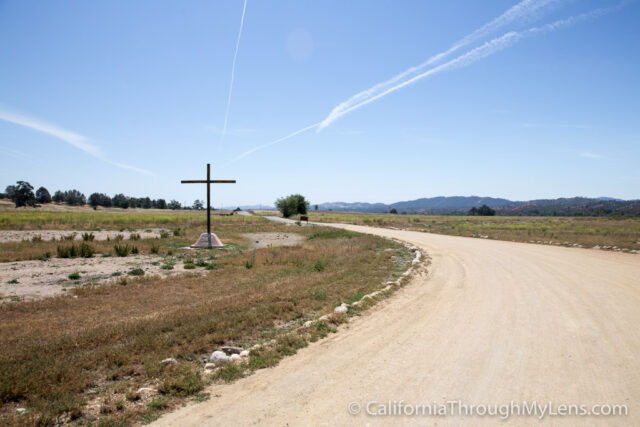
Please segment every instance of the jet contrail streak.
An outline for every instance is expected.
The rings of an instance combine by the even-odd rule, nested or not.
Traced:
[[[236,42],[232,66],[230,84],[229,88],[227,101],[224,122],[223,127],[221,135],[221,139],[220,143],[223,143],[226,132],[229,112],[232,95],[233,86],[235,75],[235,69],[238,51],[243,28],[246,9],[247,4],[247,0],[244,0],[243,10],[241,16],[240,26]]]
[[[423,63],[417,66],[412,67],[383,82],[377,84],[368,89],[360,92],[345,101],[341,103],[332,110],[329,115],[317,129],[318,132],[330,124],[336,118],[341,116],[340,113],[346,110],[350,110],[353,106],[402,80],[413,74],[420,72],[426,68],[435,64],[441,61],[460,49],[486,36],[515,21],[525,19],[547,7],[563,0],[524,0],[509,9],[499,16],[463,38],[454,44],[447,50],[432,56]]]
[[[435,62],[440,60],[455,50],[459,42],[447,51],[434,56],[422,65],[410,69],[386,81],[356,95],[332,110],[328,117],[322,121],[301,129],[277,140],[253,148],[243,153],[227,164],[232,163],[257,151],[271,146],[314,128],[321,129],[346,114],[420,80],[445,71],[466,66],[487,57],[512,45],[524,37],[553,31],[587,19],[598,17],[605,13],[621,8],[628,4],[630,0],[624,0],[614,7],[597,9],[592,11],[560,20],[537,27],[533,27],[520,32],[512,31],[491,40],[449,61],[434,67],[403,81],[403,79],[421,69],[430,61]],[[471,34],[479,33],[486,34],[485,28],[496,27],[492,23],[500,19],[500,17]],[[538,3],[538,8],[551,3],[557,0],[548,0]],[[534,1],[523,1],[509,11],[523,4],[531,5]],[[501,17],[510,12],[506,11]]]
[[[313,124],[298,130],[276,140],[253,148],[241,154],[223,166],[228,165],[237,161],[255,152],[274,145],[284,141],[293,137],[297,135],[305,132],[319,126],[320,122]]]

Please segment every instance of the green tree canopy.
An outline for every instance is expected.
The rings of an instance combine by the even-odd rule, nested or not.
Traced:
[[[288,218],[293,215],[299,214],[303,215],[307,213],[309,206],[309,202],[302,195],[298,194],[294,194],[286,197],[280,198],[276,200],[275,204],[279,211],[282,213],[283,217]]]

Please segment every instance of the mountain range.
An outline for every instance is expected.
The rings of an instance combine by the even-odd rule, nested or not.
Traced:
[[[591,198],[581,197],[550,199],[543,199],[524,201],[514,201],[502,198],[471,196],[460,196],[424,198],[387,204],[381,203],[357,203],[335,202],[318,204],[318,210],[347,211],[378,213],[384,213],[394,209],[399,213],[444,214],[467,213],[471,208],[486,205],[496,210],[498,215],[635,215],[640,215],[640,200],[625,200],[608,197]]]

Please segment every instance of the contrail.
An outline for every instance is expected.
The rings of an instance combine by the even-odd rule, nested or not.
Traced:
[[[358,102],[354,102],[354,97],[334,108],[316,129],[319,131],[326,127],[342,116],[399,89],[409,85],[419,80],[449,69],[467,65],[492,54],[509,46],[523,37],[539,33],[551,32],[563,27],[569,26],[582,21],[600,16],[611,11],[625,6],[629,1],[623,1],[616,6],[607,8],[602,8],[543,25],[519,32],[510,32],[466,53],[455,59],[438,66],[436,66],[399,83],[400,79],[394,78],[378,86],[378,91],[369,91],[368,96],[359,97]],[[397,83],[393,86],[388,85],[390,81]],[[408,77],[406,71],[402,77]],[[424,64],[414,69],[423,68]],[[385,86],[385,90],[379,91]]]
[[[320,125],[321,121],[317,123],[313,124],[305,127],[289,134],[274,141],[257,146],[241,154],[235,158],[222,166],[226,166],[239,160],[255,152],[279,143],[312,129]]]
[[[98,146],[91,144],[85,136],[76,133],[42,121],[41,120],[14,113],[6,110],[0,109],[0,120],[2,120],[41,132],[59,139],[84,152],[107,163],[111,164],[120,168],[134,171],[142,174],[153,175],[150,171],[138,168],[122,163],[112,161],[106,158]]]
[[[336,119],[341,116],[341,112],[348,110],[353,106],[381,91],[389,87],[413,74],[417,73],[441,61],[455,52],[468,45],[493,33],[501,28],[518,20],[530,19],[531,15],[541,12],[546,7],[562,1],[563,0],[524,0],[506,11],[501,15],[489,22],[452,45],[449,49],[432,56],[420,65],[412,67],[402,72],[383,82],[377,84],[368,89],[360,92],[336,106],[318,128],[318,132],[330,124]]]
[[[368,90],[359,93],[337,107],[322,121],[298,130],[286,136],[271,142],[253,148],[243,153],[227,164],[232,163],[257,151],[279,143],[314,128],[321,129],[346,114],[400,89],[432,75],[453,69],[464,67],[504,49],[514,44],[524,37],[554,31],[560,28],[569,26],[584,20],[597,17],[616,9],[623,7],[631,1],[624,0],[615,7],[597,9],[586,13],[574,16],[537,27],[533,27],[520,32],[512,31],[491,40],[449,61],[434,67],[403,81],[401,80],[423,68],[423,65],[410,69],[385,82],[377,85]],[[448,55],[449,51],[433,56],[435,62]],[[475,32],[485,33],[484,28],[490,26],[491,22]],[[553,0],[549,0],[538,4],[548,5]],[[526,1],[519,4],[532,4],[532,1]]]
[[[224,122],[221,137],[220,143],[223,143],[226,132],[231,100],[232,96],[232,92],[235,75],[235,69],[237,56],[239,48],[239,45],[242,33],[245,15],[247,3],[247,0],[244,0],[243,10],[241,16],[240,26],[236,42],[233,60],[232,64],[230,84],[229,88],[227,101]]]

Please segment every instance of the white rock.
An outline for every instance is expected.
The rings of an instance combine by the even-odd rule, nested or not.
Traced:
[[[326,321],[330,318],[329,317],[328,315],[324,315],[322,316],[317,320],[322,321]]]
[[[214,369],[215,367],[215,363],[206,363],[204,367],[205,370],[210,369]]]
[[[339,306],[334,309],[334,313],[339,314],[344,314],[348,312],[348,308],[345,304]]]
[[[249,350],[243,350],[239,355],[241,356],[239,357],[247,358],[251,355],[250,354]]]
[[[228,356],[222,351],[217,350],[213,352],[210,357],[210,362],[217,364],[220,363],[225,363],[229,361],[229,356]]]
[[[420,261],[419,259],[415,259],[412,261],[412,265],[415,265],[419,263]]]
[[[238,362],[242,360],[242,356],[241,358],[240,354],[232,354],[229,359],[232,362]]]
[[[172,363],[173,364],[177,363],[177,360],[174,358],[168,358],[161,361],[162,364],[168,364]]]
[[[388,291],[391,290],[392,286],[390,285],[388,285],[384,288],[383,289],[384,291]]]
[[[152,393],[156,391],[152,388],[146,387],[142,387],[137,390],[137,393]]]
[[[256,344],[251,347],[251,350],[258,350],[262,348],[262,345],[260,344]]]
[[[313,322],[314,321],[308,320],[310,321],[307,321],[302,325],[306,328],[308,328],[312,326]]]
[[[24,415],[26,412],[27,411],[26,408],[17,408],[16,411],[19,415]]]

